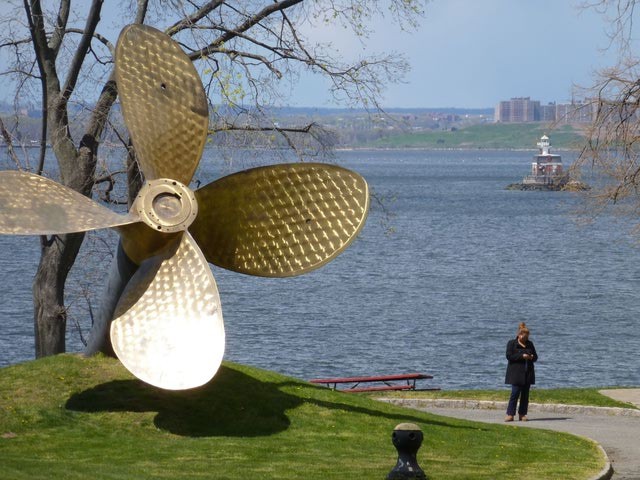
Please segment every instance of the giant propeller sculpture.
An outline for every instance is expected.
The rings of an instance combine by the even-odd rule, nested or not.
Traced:
[[[120,234],[120,250],[135,268],[116,298],[108,320],[112,347],[123,364],[141,380],[164,389],[189,389],[210,381],[222,363],[225,335],[218,290],[208,263],[241,273],[271,277],[285,277],[305,273],[327,263],[347,247],[361,229],[369,209],[368,184],[358,174],[333,165],[314,163],[281,164],[251,169],[227,176],[194,191],[188,187],[204,149],[209,121],[207,103],[202,83],[191,61],[172,38],[148,26],[130,25],[121,33],[116,50],[116,77],[122,108],[145,182],[128,214],[121,215],[68,188],[46,178],[23,171],[0,171],[0,233],[19,235],[54,235],[113,227]]]

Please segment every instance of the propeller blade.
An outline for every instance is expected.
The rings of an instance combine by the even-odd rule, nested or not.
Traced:
[[[348,246],[362,228],[368,212],[369,196],[367,183],[361,176],[349,170],[333,165],[317,163],[294,163],[261,167],[240,172],[215,181],[195,192],[199,207],[198,217],[190,227],[190,231],[202,249],[209,262],[229,270],[258,276],[283,277],[298,275],[317,268],[330,261]]]
[[[141,169],[147,179],[172,178],[188,186],[201,157],[208,131],[208,106],[201,80],[193,64],[177,43],[160,31],[144,25],[129,25],[121,32],[116,49],[116,79],[125,123],[130,133]]]
[[[193,388],[205,384],[214,376],[220,366],[224,352],[225,336],[219,294],[211,270],[198,246],[188,232],[184,232],[179,240],[166,249],[164,253],[143,262],[126,287],[117,305],[110,331],[114,351],[126,368],[143,381],[163,389],[178,390]]]
[[[127,225],[138,221],[137,214],[120,215],[104,207],[87,197],[69,188],[44,177],[28,172],[13,170],[0,171],[0,233],[19,235],[54,235]]]

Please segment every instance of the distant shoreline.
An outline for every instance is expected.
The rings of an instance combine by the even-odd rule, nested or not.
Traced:
[[[530,152],[534,153],[539,150],[535,148],[522,148],[500,147],[452,147],[448,148],[423,146],[425,147],[413,147],[409,146],[405,147],[375,147],[360,146],[356,147],[338,147],[333,150],[336,151],[361,151],[365,150],[380,151],[403,151],[412,150],[417,151],[421,150],[436,151],[502,151],[525,152]],[[576,152],[581,150],[577,148],[573,149],[569,148],[555,148],[554,151],[561,152]]]

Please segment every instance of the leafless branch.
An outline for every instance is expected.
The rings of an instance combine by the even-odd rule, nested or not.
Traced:
[[[13,143],[13,139],[11,135],[7,129],[4,122],[0,116],[0,133],[5,142],[7,149],[9,155],[15,164],[16,168],[20,169],[20,162],[14,149]]]

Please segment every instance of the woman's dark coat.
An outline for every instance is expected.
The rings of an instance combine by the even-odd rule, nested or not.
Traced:
[[[506,356],[508,363],[505,380],[505,384],[517,385],[521,386],[535,384],[535,374],[534,363],[538,358],[534,345],[531,341],[527,340],[524,347],[521,346],[516,338],[508,342],[506,350]],[[526,360],[522,358],[523,354],[533,354],[533,360]]]

